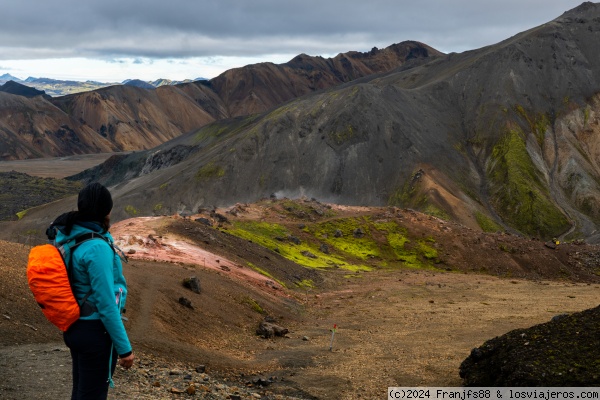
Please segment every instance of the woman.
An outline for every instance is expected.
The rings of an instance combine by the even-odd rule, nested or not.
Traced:
[[[93,183],[81,190],[78,197],[78,211],[62,214],[53,223],[56,235],[55,240],[56,245],[68,244],[72,247],[77,243],[69,258],[71,284],[75,296],[80,304],[81,316],[64,334],[64,341],[71,351],[72,363],[73,386],[71,399],[106,399],[118,357],[120,365],[127,369],[133,365],[134,355],[121,316],[126,301],[127,289],[120,259],[113,245],[113,239],[108,231],[110,224],[110,214],[113,204],[110,192],[99,183]]]

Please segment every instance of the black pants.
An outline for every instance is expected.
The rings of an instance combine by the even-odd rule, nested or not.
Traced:
[[[78,320],[63,334],[65,343],[70,350],[72,361],[73,387],[71,400],[103,400],[107,399],[109,383],[109,361],[112,361],[110,367],[110,377],[114,372],[117,360],[117,354],[112,345],[112,341],[103,324],[100,320]],[[109,359],[112,351],[112,360]]]

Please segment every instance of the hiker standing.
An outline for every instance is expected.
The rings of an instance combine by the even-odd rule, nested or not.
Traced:
[[[113,244],[113,239],[108,230],[110,223],[110,214],[113,204],[110,192],[99,183],[93,183],[80,190],[78,198],[78,210],[62,214],[52,223],[56,228],[55,245],[81,241],[73,251],[68,260],[71,268],[71,284],[75,297],[80,304],[81,313],[79,319],[68,328],[64,335],[64,340],[71,353],[72,363],[73,388],[71,399],[106,399],[118,358],[120,366],[128,369],[133,365],[134,355],[121,317],[126,301],[127,289],[120,258]]]

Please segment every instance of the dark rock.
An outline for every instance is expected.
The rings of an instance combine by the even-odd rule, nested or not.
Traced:
[[[289,237],[288,235],[288,240],[297,245],[301,244],[301,240],[298,237],[291,235]]]
[[[206,218],[202,217],[195,219],[195,222],[198,222],[208,226],[212,226],[212,221]]]
[[[518,387],[529,386],[564,387],[597,386],[599,382],[600,368],[598,361],[600,357],[600,307],[572,314],[558,316],[546,323],[537,325],[530,328],[513,330],[502,336],[489,340],[478,348],[472,350],[470,355],[461,364],[459,372],[465,386],[479,386],[500,387],[511,386]]]
[[[262,321],[259,325],[258,330],[257,328],[256,334],[265,338],[270,338],[276,336],[282,337],[286,335],[289,331],[288,329],[267,321]]]
[[[206,366],[204,365],[200,365],[196,367],[195,370],[198,373],[205,373],[206,371]]]
[[[327,244],[322,243],[320,246],[320,251],[324,253],[325,254],[329,254],[330,252],[329,253],[329,248]]]
[[[257,378],[255,378],[251,381],[255,385],[264,386],[268,386],[273,383],[273,380],[271,378],[267,379],[261,377]]]
[[[180,297],[178,301],[180,304],[188,308],[193,309],[193,308],[192,304],[190,300],[184,297]]]
[[[564,314],[559,314],[553,317],[552,316],[552,321],[558,321],[563,318],[568,316],[570,314],[562,313]]]
[[[276,322],[276,319],[273,317],[269,315],[268,315],[266,316],[265,316],[264,320],[265,322],[274,323]]]
[[[179,163],[198,150],[198,146],[177,145],[169,149],[155,152],[149,155],[141,169],[141,175],[145,175],[156,170],[160,170]]]
[[[219,223],[229,223],[229,222],[228,218],[223,215],[218,213],[214,213],[214,218],[216,218]]]
[[[336,229],[334,233],[334,237],[338,238],[343,237],[343,232],[341,230],[337,229]]]
[[[303,256],[315,259],[318,258],[317,256],[309,251],[302,251],[301,253]]]
[[[185,278],[183,281],[183,286],[191,290],[195,293],[200,294],[201,292],[200,282],[198,278],[194,276],[193,276],[189,278]]]
[[[365,236],[365,234],[362,228],[358,228],[353,231],[353,236],[356,238],[361,238]]]

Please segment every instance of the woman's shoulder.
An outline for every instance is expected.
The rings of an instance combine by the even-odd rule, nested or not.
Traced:
[[[75,225],[68,240],[71,241],[71,246],[84,247],[87,249],[92,249],[96,248],[101,249],[110,249],[110,245],[112,241],[112,237],[106,232],[99,231],[83,226]]]

